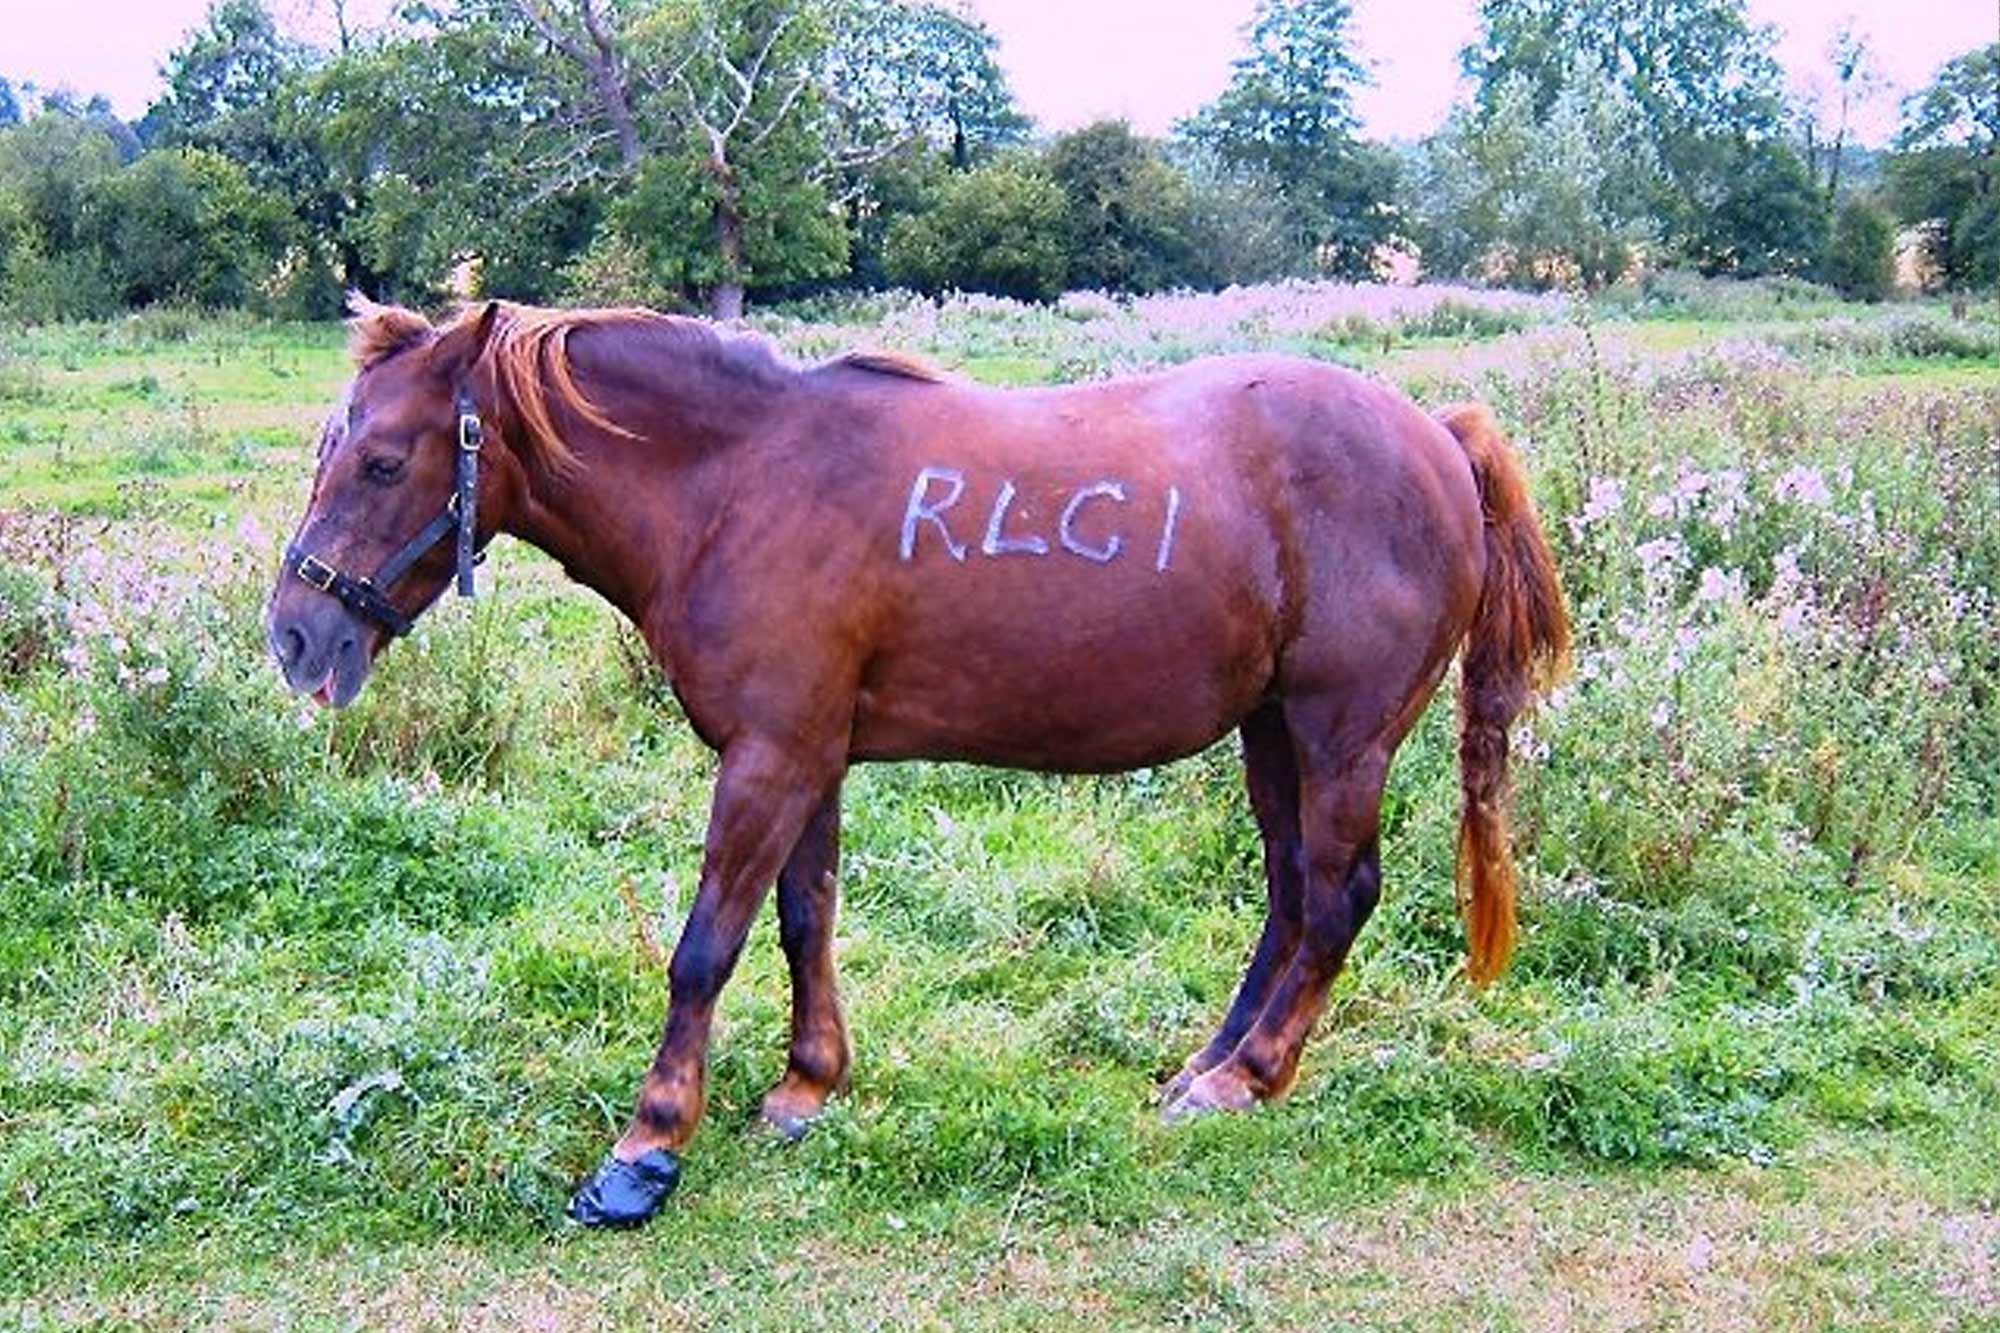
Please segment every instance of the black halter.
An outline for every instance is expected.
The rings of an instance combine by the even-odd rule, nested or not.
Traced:
[[[475,568],[484,558],[483,544],[478,542],[476,516],[479,454],[483,440],[482,422],[468,390],[461,388],[457,395],[457,440],[454,490],[444,509],[370,577],[355,578],[293,545],[286,549],[284,567],[310,586],[335,597],[351,612],[377,622],[393,636],[407,635],[414,622],[390,601],[386,593],[445,537],[456,531],[456,579],[459,595],[469,598],[475,596]]]

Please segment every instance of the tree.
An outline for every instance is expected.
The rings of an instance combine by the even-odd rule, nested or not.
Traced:
[[[148,145],[202,148],[218,152],[242,165],[261,185],[285,186],[297,183],[299,141],[282,133],[272,113],[284,84],[308,64],[309,50],[283,37],[262,0],[213,0],[204,26],[190,34],[186,42],[169,55],[162,70],[167,86],[140,122],[140,138]]]
[[[325,62],[321,54],[284,36],[263,0],[212,0],[204,22],[163,64],[166,88],[139,123],[140,137],[149,148],[199,149],[217,153],[242,167],[252,188],[287,201],[295,222],[296,240],[309,251],[326,245],[338,250],[348,285],[374,288],[376,281],[342,230],[364,197],[350,191],[353,180],[341,181],[323,151],[323,108],[315,101],[312,90]]]
[[[1147,292],[1197,281],[1192,193],[1186,180],[1123,121],[1102,121],[1057,138],[1046,155],[1046,170],[1065,195],[1064,230],[1068,282],[1075,286],[1125,292]]]
[[[12,85],[4,76],[0,76],[0,130],[18,125],[22,119],[20,105]]]
[[[36,321],[99,316],[110,312],[115,303],[102,252],[89,239],[83,224],[86,201],[97,184],[119,170],[117,147],[93,124],[72,114],[45,110],[24,124],[0,131],[0,266],[0,303],[15,317]]]
[[[1394,187],[1394,159],[1358,141],[1352,90],[1367,83],[1367,74],[1350,49],[1347,33],[1352,11],[1348,0],[1259,0],[1248,34],[1249,53],[1238,59],[1231,82],[1216,101],[1179,125],[1179,133],[1233,165],[1256,169],[1280,191],[1302,243],[1325,271],[1351,275],[1371,274],[1377,250],[1394,231],[1388,202]]]
[[[2000,42],[1962,55],[1945,65],[1931,85],[1908,101],[1888,172],[1894,209],[1904,221],[1924,227],[1926,248],[1947,283],[1956,286],[2000,286]]]
[[[835,11],[844,17],[828,44],[822,82],[828,101],[846,122],[841,136],[853,143],[923,143],[945,153],[952,168],[963,171],[1025,141],[1031,122],[1020,112],[997,59],[997,38],[981,23],[938,4],[895,0],[866,0]]]
[[[1873,99],[1883,85],[1883,78],[1868,46],[1850,20],[1843,23],[1830,40],[1825,54],[1834,83],[1827,97],[1830,106],[1827,111],[1832,142],[1827,154],[1826,195],[1829,203],[1837,204],[1847,151],[1851,117],[1856,107]],[[1821,129],[1818,106],[1810,106],[1807,115],[1807,167],[1817,173],[1816,148]]]
[[[1819,233],[1813,219],[1800,215],[1790,186],[1805,170],[1783,138],[1784,112],[1780,68],[1771,53],[1773,33],[1749,23],[1743,0],[1481,0],[1482,36],[1460,57],[1467,73],[1479,81],[1479,112],[1488,116],[1510,76],[1527,79],[1538,118],[1548,113],[1576,68],[1600,69],[1620,84],[1646,130],[1656,167],[1646,202],[1669,252],[1691,256],[1708,269],[1745,271],[1736,257],[1755,256],[1761,269],[1802,267],[1815,257],[1808,247],[1768,257],[1770,244],[1810,247]],[[1783,218],[1769,223],[1743,189],[1744,172],[1785,192]],[[1741,235],[1722,230],[1722,219],[1751,230]]]
[[[1547,110],[1537,115],[1535,85],[1522,73],[1507,75],[1482,114],[1462,108],[1419,151],[1408,211],[1427,271],[1504,279],[1515,284],[1544,287],[1576,281],[1592,287],[1614,280],[1630,266],[1635,249],[1654,235],[1647,198],[1657,167],[1640,114],[1618,82],[1580,53]]]
[[[436,293],[458,261],[477,254],[483,291],[520,300],[554,296],[558,269],[587,244],[606,209],[600,191],[551,192],[523,133],[560,113],[560,100],[550,92],[551,65],[539,41],[514,24],[473,18],[430,32],[361,40],[310,78],[299,100],[300,116],[318,126],[319,148],[344,208],[329,237],[340,249],[351,280],[378,295],[419,302]]]
[[[243,305],[278,261],[288,231],[289,215],[284,201],[255,188],[240,165],[208,149],[174,149],[151,152],[132,165],[97,181],[90,192],[81,229],[87,245],[104,255],[107,274],[125,306],[174,301],[217,307]]]
[[[889,229],[884,262],[892,279],[931,293],[952,289],[980,291],[1027,300],[1052,300],[1064,290],[1066,275],[1061,233],[1067,201],[1061,189],[1032,158],[1015,154],[971,171],[947,176],[934,206],[924,213],[900,219]]]
[[[1875,302],[1887,297],[1894,281],[1895,228],[1892,217],[1878,205],[1864,199],[1851,198],[1838,210],[1819,276],[1822,280],[1851,298]]]
[[[845,270],[847,241],[838,210],[866,193],[866,168],[889,158],[928,127],[949,123],[971,143],[977,125],[1001,132],[994,106],[972,94],[1004,87],[990,67],[990,45],[968,21],[896,0],[700,0],[658,9],[599,4],[599,0],[507,0],[505,8],[543,40],[569,76],[547,84],[560,109],[533,126],[550,194],[593,187],[619,196],[610,219],[678,281],[704,289],[714,315],[740,315],[746,289],[837,275]],[[911,50],[956,54],[922,77]]]
[[[1191,144],[1168,144],[1166,158],[1180,170],[1187,185],[1191,249],[1188,285],[1204,288],[1261,282],[1308,270],[1310,255],[1303,252],[1280,193],[1258,169],[1224,162],[1214,154]]]

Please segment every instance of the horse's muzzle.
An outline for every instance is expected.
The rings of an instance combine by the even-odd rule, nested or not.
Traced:
[[[287,606],[288,599],[282,595],[274,601],[267,623],[267,642],[290,689],[310,695],[324,705],[343,708],[356,698],[367,681],[381,633],[336,604]]]

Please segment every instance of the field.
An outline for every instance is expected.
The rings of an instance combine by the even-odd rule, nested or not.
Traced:
[[[91,326],[0,330],[0,1326],[1043,1328],[1047,1327],[2000,1329],[2000,336],[1994,312],[1843,306],[1802,288],[1664,283],[1587,305],[1474,292],[1293,286],[1135,302],[849,299],[759,317],[799,357],[875,343],[999,384],[1087,379],[1232,349],[1283,348],[1360,365],[1432,403],[1491,401],[1526,454],[1578,625],[1577,672],[1517,735],[1524,929],[1514,971],[1485,992],[1466,987],[1450,874],[1457,805],[1453,704],[1440,698],[1399,756],[1385,816],[1384,893],[1287,1102],[1246,1117],[1160,1125],[1150,1093],[1220,1017],[1262,919],[1258,853],[1231,748],[1121,779],[1061,780],[938,765],[858,770],[849,781],[839,953],[857,1056],[852,1095],[796,1147],[753,1132],[748,1118],[783,1064],[785,974],[768,910],[724,1002],[710,1107],[681,1192],[643,1233],[581,1234],[560,1216],[568,1190],[620,1129],[666,1008],[654,940],[669,941],[693,885],[712,763],[613,614],[530,549],[501,542],[477,603],[443,602],[347,713],[320,713],[285,694],[262,649],[258,611],[309,476],[314,428],[346,376],[341,330],[161,311]]]

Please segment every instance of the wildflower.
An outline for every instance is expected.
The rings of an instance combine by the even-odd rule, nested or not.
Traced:
[[[1680,565],[1685,562],[1687,554],[1685,546],[1678,538],[1666,537],[1643,543],[1635,549],[1647,578],[1670,577]]]
[[[1813,508],[1821,508],[1831,503],[1832,496],[1823,473],[1817,468],[1799,464],[1786,472],[1775,482],[1774,493],[1777,499],[1800,504]]]
[[[1622,507],[1625,495],[1625,485],[1619,479],[1599,476],[1591,479],[1588,496],[1580,513],[1568,520],[1573,537],[1580,541],[1588,528],[1616,514]]]
[[[140,678],[145,685],[156,686],[166,683],[171,675],[166,666],[155,666],[144,672]]]
[[[1741,601],[1744,595],[1744,579],[1741,570],[1707,567],[1702,572],[1698,594],[1698,600],[1704,603],[1726,602],[1733,603]]]

